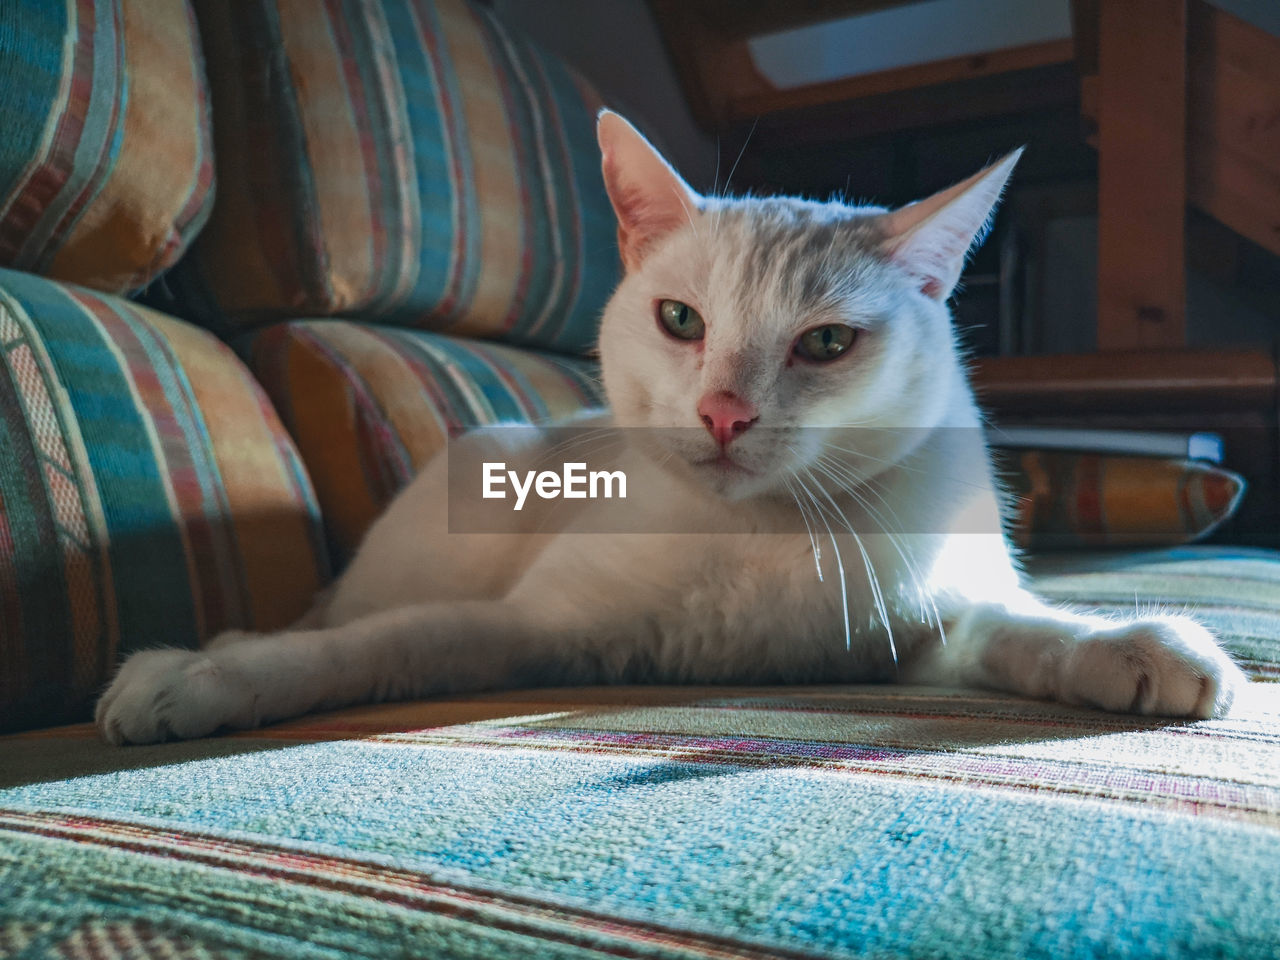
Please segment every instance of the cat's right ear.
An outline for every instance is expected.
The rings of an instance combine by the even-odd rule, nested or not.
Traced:
[[[661,155],[631,124],[618,114],[605,109],[598,116],[597,129],[605,185],[618,220],[618,243],[623,262],[628,270],[634,270],[662,237],[699,216],[701,199]]]
[[[973,176],[928,198],[895,210],[881,217],[885,249],[893,259],[915,276],[922,292],[940,301],[947,300],[957,284],[968,252],[980,242],[988,229],[1009,176],[1023,151],[1019,148]]]

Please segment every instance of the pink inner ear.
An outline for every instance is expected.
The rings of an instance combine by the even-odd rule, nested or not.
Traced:
[[[623,186],[618,189],[614,198],[615,210],[621,229],[629,233],[643,231],[646,226],[661,220],[661,216],[654,216],[653,204],[643,191],[635,187]]]
[[[636,263],[662,237],[686,223],[693,211],[687,209],[679,196],[672,190],[669,202],[662,204],[659,198],[638,187],[622,186],[614,191],[614,205],[619,224],[619,242],[624,261],[630,265]]]
[[[969,249],[983,238],[1008,176],[1021,153],[1020,149],[964,181],[923,200],[886,214],[883,223],[886,233],[886,248],[893,260],[919,279],[922,292],[937,300],[946,299],[958,281]]]
[[[920,280],[920,291],[935,299],[944,299],[950,292],[963,268],[965,258],[971,242],[970,233],[945,220],[923,224],[894,247],[892,257]]]
[[[935,278],[926,278],[920,289],[925,295],[935,299],[941,299],[945,294],[942,288],[942,282]]]
[[[618,115],[605,113],[600,117],[599,130],[604,180],[619,223],[619,243],[624,263],[630,268],[635,267],[661,237],[685,224],[696,213],[698,197],[643,136]]]

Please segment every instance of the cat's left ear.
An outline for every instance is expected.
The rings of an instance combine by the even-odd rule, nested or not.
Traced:
[[[597,133],[602,156],[603,175],[607,191],[618,219],[618,237],[621,256],[627,269],[634,269],[664,236],[689,223],[699,215],[701,198],[679,175],[645,137],[620,115],[606,109],[600,112],[597,123]]]
[[[884,246],[892,259],[917,277],[923,292],[940,301],[949,297],[959,279],[968,251],[984,238],[1005,185],[1022,152],[1019,148],[973,176],[928,198],[883,215]]]

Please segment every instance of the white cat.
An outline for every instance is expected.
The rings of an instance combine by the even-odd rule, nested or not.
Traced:
[[[625,119],[603,111],[598,126],[605,181],[618,218],[625,276],[604,312],[600,345],[610,412],[590,424],[675,430],[635,431],[604,455],[654,511],[651,533],[591,533],[604,501],[580,500],[550,528],[547,510],[532,500],[506,533],[449,533],[445,456],[429,464],[372,528],[353,563],[321,604],[293,629],[269,636],[225,635],[203,651],[153,650],[131,656],[97,706],[99,730],[113,744],[195,737],[348,704],[541,684],[846,682],[891,679],[979,686],[1117,711],[1199,718],[1225,714],[1245,678],[1202,627],[1183,616],[1157,616],[1121,621],[1051,609],[1024,590],[997,521],[999,498],[946,305],[968,251],[985,228],[1019,154],[1014,153],[945,192],[895,211],[784,198],[699,197]],[[458,443],[522,470],[557,453],[531,429],[478,431]]]

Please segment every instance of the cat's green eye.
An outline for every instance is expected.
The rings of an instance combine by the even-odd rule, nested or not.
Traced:
[[[699,340],[703,338],[705,331],[704,321],[698,312],[683,302],[666,299],[658,303],[658,318],[664,329],[676,338],[684,340]]]
[[[817,362],[825,362],[833,360],[845,353],[853,345],[858,332],[853,328],[843,324],[828,324],[810,330],[801,335],[795,346],[795,352],[806,359]]]

